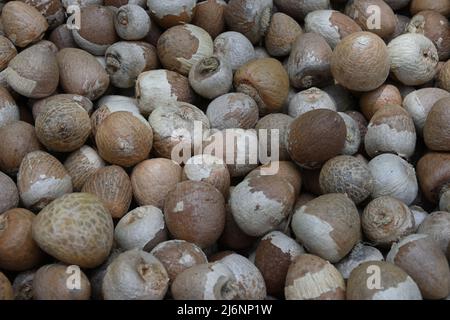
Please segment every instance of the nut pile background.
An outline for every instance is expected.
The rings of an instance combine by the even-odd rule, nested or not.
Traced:
[[[447,299],[450,295],[450,0],[229,0],[171,0],[25,0],[1,2],[0,28],[0,299]],[[231,132],[240,138],[232,146],[234,160],[245,159],[247,163],[225,163],[219,152],[211,154],[204,151],[226,149],[218,141]],[[181,146],[192,153],[180,164],[173,160],[174,152]],[[257,146],[279,160],[271,163],[249,146]],[[277,144],[262,139],[261,133],[268,131]],[[279,170],[273,175],[264,174],[275,163]],[[76,13],[68,17],[66,8]]]

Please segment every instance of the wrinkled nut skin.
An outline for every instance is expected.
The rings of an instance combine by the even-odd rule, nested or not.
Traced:
[[[195,14],[196,8],[196,0],[186,0],[170,1],[150,0],[146,1],[151,16],[162,28],[167,29],[176,25],[190,23]]]
[[[165,217],[168,230],[175,238],[191,242],[202,248],[208,247],[214,244],[220,236],[224,228],[225,222],[225,202],[222,194],[216,188],[209,184],[203,182],[193,181],[185,181],[178,184],[169,193],[165,201],[164,210]]]
[[[33,213],[25,209],[18,208],[7,211],[0,215],[0,268],[13,271],[22,271],[30,269],[38,265],[43,259],[44,255],[32,237],[32,226],[35,216]]]
[[[362,264],[353,270],[347,283],[346,299],[351,300],[422,300],[422,297],[419,288],[412,278],[404,271],[400,268],[390,263],[382,261],[370,261]],[[370,270],[380,270],[381,282],[381,288],[367,288],[367,285],[370,281],[370,276],[374,273]]]
[[[388,77],[390,69],[390,63],[388,50],[386,45],[382,39],[373,33],[367,32],[356,32],[348,36],[339,43],[334,50],[331,59],[331,71],[336,81],[348,89],[352,90],[365,92],[374,90],[383,84]]]
[[[290,266],[286,277],[285,294],[287,300],[345,300],[345,295],[346,289],[344,279],[338,270],[329,262],[317,256],[309,254],[302,254],[295,259]]]
[[[109,254],[113,244],[113,222],[110,214],[101,202],[96,196],[85,193],[72,193],[63,196],[52,202],[41,211],[34,220],[32,230],[34,239],[42,249],[57,259],[68,264],[76,264],[83,268],[93,268],[105,261]]]
[[[33,299],[38,300],[89,300],[91,295],[91,285],[86,275],[76,266],[70,266],[62,264],[50,264],[42,267],[35,273],[33,280]],[[80,276],[79,288],[70,289],[67,284],[70,283],[70,276],[78,269]]]
[[[330,110],[318,109],[306,113],[297,118],[291,123],[287,136],[287,148],[290,155],[293,160],[302,167],[308,169],[317,169],[321,167],[324,162],[340,154],[344,147],[346,136],[346,126],[344,121],[338,113]]]

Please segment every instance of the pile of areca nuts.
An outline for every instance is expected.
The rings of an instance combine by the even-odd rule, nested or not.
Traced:
[[[447,299],[450,295],[450,0],[170,0],[25,0],[1,2],[0,34],[0,299],[210,300],[325,299],[348,300]]]

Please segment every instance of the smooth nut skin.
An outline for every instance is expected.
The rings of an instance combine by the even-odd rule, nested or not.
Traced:
[[[1,272],[0,273],[0,300],[13,300],[14,298],[14,292],[10,282],[6,276]]]
[[[358,205],[369,197],[373,190],[373,178],[366,163],[352,156],[338,156],[331,159],[325,163],[321,170],[319,179],[321,188],[324,194],[331,193],[345,193]]]
[[[50,150],[58,152],[71,152],[76,150],[83,146],[91,132],[91,123],[88,112],[77,102],[59,103],[55,101],[49,103],[47,109],[39,114],[36,120],[36,134],[40,142]]]
[[[414,232],[416,229],[414,216],[410,209],[402,202],[392,197],[387,197],[385,196],[372,200],[365,208],[361,217],[362,228],[365,235],[371,243],[383,247],[389,246],[394,242]]]
[[[348,36],[339,43],[334,50],[331,59],[331,71],[336,81],[350,90],[366,92],[376,89],[383,84],[389,75],[390,65],[388,50],[386,45],[382,39],[376,35],[369,32],[356,32]]]
[[[0,214],[10,209],[17,207],[19,204],[19,192],[17,187],[13,180],[8,176],[4,173],[0,171]]]
[[[48,23],[42,14],[34,7],[20,1],[9,1],[2,9],[2,13],[1,17],[4,31],[7,37],[17,46],[22,48],[27,46],[28,44],[39,41],[43,37],[45,32],[48,28]]]
[[[34,276],[33,283],[33,299],[38,300],[89,300],[91,295],[91,285],[86,275],[80,270],[78,266],[70,266],[62,264],[51,264],[41,267]],[[70,283],[70,276],[74,274],[76,271],[80,276],[79,288],[75,288],[73,289],[68,287],[68,283]]]
[[[283,13],[278,12],[272,15],[270,25],[268,29],[267,33],[265,37],[265,46],[267,50],[270,55],[275,57],[288,55],[291,51],[292,45],[298,36],[302,35],[302,29],[300,25],[292,18],[288,15]]]
[[[176,185],[176,187],[169,192],[165,201],[164,210],[165,217],[168,230],[175,238],[191,242],[203,248],[213,245],[219,238],[224,228],[225,222],[225,202],[222,194],[216,188],[209,184],[203,182],[193,181],[185,181]]]
[[[316,169],[321,167],[324,162],[340,154],[344,147],[346,136],[346,128],[344,120],[340,117],[338,113],[331,110],[319,109],[305,113],[293,121],[290,126],[287,136],[287,148],[290,155],[293,160],[302,167],[308,169]]]
[[[296,210],[293,216],[291,225],[295,235],[308,251],[334,263],[340,260],[349,253],[354,246],[359,241],[361,234],[361,225],[359,213],[355,205],[346,195],[334,193],[321,196],[312,200]]]
[[[86,180],[80,192],[90,193],[98,197],[102,202],[113,218],[121,218],[128,211],[132,198],[132,188],[130,178],[124,169],[118,166],[115,165],[111,166],[107,166],[99,169]]]
[[[155,159],[146,160],[138,164],[133,170],[131,176],[131,180],[134,197],[140,206],[152,205],[162,209],[168,193],[178,183],[182,181],[182,168],[175,162],[171,160],[163,158],[153,158]]]
[[[450,98],[443,98],[434,104],[426,120],[423,133],[424,135],[425,142],[428,148],[434,151],[450,151]]]
[[[224,0],[205,0],[197,3],[193,19],[192,24],[196,25],[202,28],[209,33],[212,39],[215,39],[218,35],[224,31],[225,27],[225,22],[224,11],[227,4]]]
[[[33,223],[33,238],[43,250],[59,260],[68,264],[75,264],[85,268],[92,268],[101,264],[108,256],[113,244],[113,222],[110,214],[98,198],[93,195],[85,193],[72,193],[63,196],[52,202],[42,210],[38,214]]]
[[[287,14],[291,16],[298,21],[302,21],[309,13],[317,10],[321,10],[330,9],[330,0],[307,0],[303,1],[293,0],[274,0],[273,2],[278,10]]]
[[[423,298],[428,299],[442,299],[448,296],[450,292],[450,271],[447,259],[437,243],[429,235],[417,234],[413,234],[403,239],[398,243],[393,245],[385,260],[395,264],[407,272],[420,288]]]
[[[285,294],[287,300],[345,300],[345,283],[343,278],[339,271],[329,262],[317,256],[309,254],[302,254],[295,259],[290,266],[286,277]]]
[[[440,194],[443,187],[447,185],[450,180],[450,155],[446,153],[431,152],[424,155],[417,163],[417,175],[421,189],[427,199],[433,203],[438,203]]]
[[[303,247],[294,240],[283,233],[278,231],[272,231],[263,237],[256,248],[255,257],[255,264],[260,271],[265,281],[268,295],[283,296],[286,277],[289,267],[296,257],[304,253]]]
[[[43,259],[44,255],[32,237],[32,226],[35,216],[33,213],[25,209],[16,208],[7,211],[0,215],[0,268],[13,271],[22,271],[30,269],[38,265]]]
[[[390,263],[382,261],[370,261],[362,264],[353,270],[347,282],[347,287],[346,296],[348,300],[422,300],[422,297],[419,288],[412,278],[404,271],[400,268]],[[381,288],[368,289],[366,284],[370,282],[370,276],[374,274],[372,270],[379,270]]]
[[[385,84],[374,90],[363,94],[359,101],[361,111],[369,122],[374,114],[382,108],[387,105],[402,105],[403,100],[399,90],[393,85],[389,84]]]
[[[113,164],[126,167],[130,167],[146,159],[151,151],[153,143],[153,132],[151,127],[145,124],[130,113],[121,111],[119,112],[114,112],[105,119],[98,128],[95,138],[100,156],[105,160]]]

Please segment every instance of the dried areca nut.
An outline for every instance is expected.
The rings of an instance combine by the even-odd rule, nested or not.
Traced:
[[[19,108],[16,103],[14,99],[6,88],[0,86],[0,127],[13,122],[20,120]]]
[[[358,123],[350,116],[345,113],[339,112],[338,114],[341,116],[345,123],[347,135],[346,133],[346,140],[344,146],[342,150],[342,154],[347,155],[355,155],[360,148],[362,140],[361,138],[361,134]]]
[[[415,231],[415,223],[414,216],[409,208],[402,202],[392,197],[384,196],[372,200],[365,208],[361,217],[363,231],[365,235],[370,241],[376,245],[384,247],[390,246],[395,242],[404,237],[411,234]]]
[[[125,252],[116,257],[108,267],[103,280],[102,291],[105,300],[162,300],[167,292],[169,283],[169,277],[166,270],[161,262],[154,255],[138,249],[134,249]]]
[[[361,27],[352,19],[348,16],[338,11],[332,10],[317,10],[309,13],[305,19],[305,31],[309,33],[312,32],[319,34],[326,40],[333,50],[341,40],[347,36],[353,33],[362,31]]]
[[[10,209],[17,207],[19,203],[19,193],[16,185],[12,179],[1,171],[0,172],[0,214]]]
[[[192,67],[189,73],[189,82],[196,93],[205,98],[212,99],[223,95],[229,92],[232,88],[233,74],[231,67],[228,62],[223,59],[216,56],[210,56],[202,59],[196,62]]]
[[[246,233],[251,236],[260,236],[277,228],[287,217],[290,213],[295,203],[295,190],[293,185],[285,179],[278,176],[266,176],[261,175],[247,178],[233,189],[230,200],[231,210],[235,220],[239,227]]]
[[[267,155],[271,160],[274,156],[281,161],[291,160],[287,148],[286,135],[289,127],[294,120],[294,118],[288,115],[281,113],[272,113],[260,118],[255,127],[257,131],[260,150],[267,150]],[[277,141],[278,145],[273,145],[273,141]],[[274,149],[272,151],[272,144]],[[278,157],[276,157],[277,153]]]
[[[233,84],[237,92],[241,92],[247,94],[253,98],[257,103],[261,114],[277,112],[281,110],[288,95],[289,89],[289,77],[282,65],[278,60],[271,58],[264,58],[262,59],[256,59],[249,62],[241,67],[235,72],[234,77]]]
[[[278,231],[272,231],[263,237],[256,248],[255,264],[260,271],[265,281],[268,294],[276,296],[282,296],[283,294],[286,277],[289,267],[296,257],[304,253],[303,247],[294,240],[283,233]]]
[[[332,77],[330,67],[332,53],[332,49],[326,41],[321,35],[314,33],[305,33],[297,38],[293,44],[291,52],[287,62],[287,68],[290,80],[290,84],[297,89],[328,85],[332,82]]]
[[[14,298],[14,293],[13,288],[10,281],[9,280],[1,271],[0,274],[0,300],[13,300]]]
[[[176,102],[181,102],[192,103],[194,99],[194,94],[189,84],[188,78],[181,75],[175,72],[167,70],[153,70],[151,71],[143,72],[138,76],[136,84],[136,96],[138,103],[140,112],[145,115],[149,115],[151,113],[158,107],[165,107],[171,105]]]
[[[391,196],[409,205],[416,199],[418,192],[418,184],[414,167],[409,163],[398,156],[391,154],[383,154],[376,157],[369,162],[369,168],[374,180],[374,188],[372,194],[373,199],[383,196]]]
[[[353,270],[347,282],[347,290],[346,295],[348,300],[422,300],[422,295],[416,283],[405,271],[391,263],[380,261],[370,261],[362,264]],[[371,278],[374,274],[378,274],[380,277],[378,282],[381,286],[377,288],[371,288],[366,285],[372,283]]]
[[[235,92],[222,95],[213,100],[208,106],[206,114],[209,119],[212,128],[221,130],[234,128],[249,129],[254,128],[259,118],[259,111],[258,106],[254,99],[248,95],[240,92]]]
[[[106,165],[95,149],[91,148],[90,146],[84,145],[79,149],[70,154],[65,161],[64,164],[65,167],[72,179],[73,187],[74,191],[80,191],[83,186],[87,180],[101,168],[102,168]]]
[[[230,186],[230,175],[227,166],[223,160],[214,156],[206,154],[194,156],[187,160],[183,169],[183,180],[199,181],[211,184],[219,190],[226,199],[228,197]]]
[[[151,127],[145,124],[129,112],[118,111],[113,113],[106,118],[98,128],[95,138],[99,153],[102,158],[110,163],[126,167],[133,166],[147,158],[152,148],[153,140],[153,132]]]
[[[231,67],[233,72],[256,57],[254,48],[251,42],[242,34],[238,32],[231,31],[227,31],[218,35],[214,40],[214,54],[224,59],[228,62]]]
[[[182,168],[175,162],[171,160],[163,158],[153,158],[155,159],[146,160],[138,164],[133,170],[131,176],[131,180],[134,197],[139,205],[143,206],[147,205],[151,205],[162,209],[168,193],[177,183],[181,182],[182,176]]]
[[[104,55],[107,48],[114,43],[118,41],[118,37],[114,25],[114,11],[109,7],[97,5],[90,5],[85,7],[81,7],[80,14],[80,19],[82,22],[79,29],[75,28],[72,31],[73,38],[79,47],[94,55],[101,56],[99,55]],[[101,30],[101,33],[96,31]]]
[[[184,271],[196,265],[204,264],[208,262],[205,254],[200,247],[192,243],[182,240],[170,240],[168,241],[162,242],[155,247],[151,252],[165,267],[169,276],[170,284],[174,281],[177,276]]]
[[[246,36],[253,44],[258,43],[266,34],[269,27],[271,17],[273,8],[273,0],[230,0],[225,9],[225,20],[227,25],[230,30],[239,32]]]
[[[82,106],[88,114],[92,114],[91,113],[93,109],[93,104],[91,100],[83,96],[75,94],[56,94],[47,98],[41,99],[37,101],[32,104],[32,114],[34,119],[37,119],[38,115],[48,110],[48,108],[57,104],[62,104],[75,102]]]
[[[64,9],[60,0],[20,0],[36,8],[46,19],[49,26],[49,29],[53,29],[64,23],[65,19],[65,13]]]
[[[314,87],[309,89],[302,91],[298,93],[291,99],[289,103],[288,112],[291,117],[296,118],[305,113],[312,110],[321,109],[326,109],[334,111],[338,111],[335,102],[328,93],[317,88]]]
[[[355,32],[345,38],[338,44],[333,52],[331,59],[331,70],[335,80],[343,86],[351,90],[365,92],[374,90],[383,84],[387,78],[391,67],[390,62],[388,48],[382,39],[376,35],[370,32]]]
[[[303,32],[301,26],[292,18],[288,15],[283,13],[277,12],[271,18],[270,24],[267,33],[265,37],[265,46],[268,52],[271,56],[278,57],[286,56],[290,54],[293,44],[299,35],[300,37]]]
[[[111,216],[100,200],[93,195],[85,193],[71,193],[62,196],[52,202],[39,212],[33,223],[32,230],[34,240],[38,243],[39,247],[52,256],[60,261],[70,264],[76,264],[83,268],[93,268],[98,266],[106,260],[112,248],[113,242],[113,222]],[[61,229],[61,225],[71,226]]]
[[[83,271],[82,272],[78,266],[71,266],[60,263],[51,264],[45,265],[38,269],[34,276],[32,285],[33,287],[33,299],[38,300],[89,300],[91,295],[91,288],[89,280]],[[75,272],[79,275],[79,282],[75,286],[67,285],[72,283],[71,282],[70,276]]]
[[[438,243],[443,253],[447,255],[449,244],[450,246],[450,212],[438,211],[439,212],[434,212],[428,215],[419,226],[418,231],[419,234],[427,234]]]
[[[322,109],[318,109],[305,113],[293,121],[287,134],[287,148],[290,155],[293,160],[302,167],[309,169],[316,169],[321,167],[324,162],[340,154],[344,147],[346,139],[346,126],[344,121],[338,113],[330,110]],[[317,137],[321,137],[319,142]]]
[[[264,300],[266,296],[266,287],[264,279],[261,273],[255,265],[249,260],[243,256],[236,253],[230,253],[218,260],[220,262],[227,266],[234,275],[236,282],[240,289],[240,293],[239,298],[243,300]]]
[[[108,87],[110,82],[108,74],[104,68],[94,56],[85,51],[74,48],[66,48],[59,51],[57,55],[57,59],[60,72],[60,84],[63,90],[67,93],[72,93],[87,97],[91,100],[95,100],[104,94]]]
[[[348,254],[360,239],[361,233],[361,225],[359,213],[353,201],[345,195],[341,194],[329,194],[318,197],[296,210],[292,220],[292,228],[297,238],[305,247],[310,252],[332,262],[337,262]]]
[[[8,174],[12,175],[16,174],[25,155],[33,151],[40,150],[41,146],[35,132],[35,127],[26,122],[20,121],[15,121],[0,128],[0,134],[2,141],[0,145],[0,170]]]
[[[413,280],[417,283],[424,299],[442,299],[446,297],[450,294],[450,271],[447,259],[437,243],[433,239],[427,235],[419,234],[413,234],[403,239],[399,242],[393,245],[387,256],[387,261],[395,264],[401,268],[410,275]]]
[[[171,287],[171,292],[175,300],[226,300],[239,299],[242,290],[239,286],[233,273],[225,264],[217,260],[216,262],[200,264],[194,266],[181,272],[175,279]]]
[[[351,276],[352,271],[362,264],[369,261],[383,261],[384,259],[383,254],[379,250],[374,247],[367,245],[365,245],[361,242],[357,244],[347,256],[336,264],[335,266],[341,273],[346,281]]]
[[[390,37],[386,38],[386,42],[388,43],[399,36],[405,33],[407,31],[405,31],[410,22],[410,17],[398,14],[396,14],[396,20],[397,18],[396,25],[394,32],[393,32]]]
[[[11,61],[17,54],[17,50],[14,45],[9,39],[2,35],[0,37],[0,71],[3,71],[8,65],[9,61]]]
[[[436,47],[438,52],[439,60],[444,61],[448,60],[450,56],[450,29],[449,20],[437,11],[427,10],[418,13],[414,16],[412,18],[409,24],[406,28],[406,31],[410,33],[416,33],[425,35],[428,38],[432,40]]]
[[[36,44],[22,51],[9,62],[8,67],[5,71],[7,83],[13,90],[24,96],[31,98],[42,98],[51,95],[57,88],[59,81],[59,73],[57,61],[54,52],[44,45]]]
[[[72,182],[70,176],[62,164],[54,156],[42,151],[34,151],[27,154],[23,159],[19,168],[17,179],[17,184],[21,200],[25,207],[38,211],[42,209],[55,199],[65,194],[72,192]]]
[[[167,29],[176,25],[190,23],[195,13],[196,0],[185,0],[167,1],[151,0],[147,0],[147,5],[149,9],[150,13],[152,17],[162,28]]]
[[[225,222],[225,203],[223,195],[216,188],[209,184],[197,181],[185,181],[178,184],[169,192],[165,201],[164,210],[165,218],[168,230],[176,238],[194,243],[203,248],[213,245],[218,239],[224,228]]]
[[[410,114],[413,119],[418,133],[422,135],[424,126],[429,113],[436,102],[444,98],[450,98],[450,93],[445,90],[437,88],[424,88],[417,90],[413,91],[406,96],[403,101],[403,106]]]
[[[410,158],[415,151],[416,143],[416,132],[413,120],[408,112],[400,106],[396,105],[387,105],[375,113],[371,119],[368,126],[368,130],[365,136],[365,149],[370,157],[374,157],[382,153],[391,153],[396,154],[404,158]]]
[[[424,84],[433,79],[437,72],[437,67],[439,60],[437,49],[430,39],[421,34],[410,33],[406,33],[392,40],[388,45],[388,50],[391,63],[391,71],[397,80],[406,85],[415,86]]]
[[[30,271],[25,271],[18,274],[15,278],[13,282],[14,298],[17,300],[32,300],[33,298],[33,281],[36,270],[28,270]]]
[[[61,152],[72,152],[82,147],[88,138],[91,132],[91,123],[88,112],[77,102],[68,100],[63,102],[52,100],[46,104],[46,110],[40,113],[36,119],[36,135],[40,142],[50,150]]]
[[[48,28],[48,24],[45,18],[35,7],[20,1],[10,1],[2,7],[1,17],[4,33],[15,45],[21,48],[25,47],[31,43],[34,43],[43,38],[45,32]]]
[[[207,0],[205,1],[201,1],[196,4],[194,16],[192,20],[192,24],[196,25],[202,28],[209,33],[213,40],[221,33],[225,30],[225,20],[224,13],[227,3],[222,0]]]
[[[339,84],[336,83],[323,88],[321,89],[326,92],[335,102],[336,107],[339,112],[346,112],[355,109],[356,105],[355,100],[350,91],[346,88]]]
[[[213,54],[213,41],[211,37],[206,31],[201,28],[191,24],[186,24],[173,27],[164,32],[158,39],[157,48],[159,58],[164,68],[177,72],[187,77],[192,66],[198,61]]]
[[[424,138],[426,146],[431,150],[436,151],[450,151],[450,109],[450,97],[448,98],[444,98],[435,103],[429,113],[426,119],[423,131]]]
[[[396,86],[389,84],[385,84],[372,91],[362,94],[360,98],[359,103],[361,111],[364,115],[369,122],[374,114],[382,108],[388,105],[402,105],[403,100],[399,90]]]
[[[436,84],[438,87],[448,91],[450,91],[450,63],[448,60],[442,67],[437,76]]]
[[[445,16],[449,16],[450,14],[450,4],[445,0],[412,0],[410,10],[413,15],[425,10],[431,10],[436,11],[440,13]]]
[[[73,38],[72,31],[67,27],[67,23],[59,26],[52,31],[49,36],[49,40],[56,45],[59,50],[66,48],[74,48],[78,47],[78,46]]]
[[[361,28],[365,31],[373,32],[374,33],[382,38],[389,38],[395,30],[396,18],[392,8],[387,5],[383,0],[352,0],[347,3],[345,10],[345,14],[356,21]],[[378,16],[374,15],[378,14]]]
[[[43,260],[44,254],[33,239],[31,232],[31,227],[35,217],[34,213],[25,209],[20,209],[18,208],[9,210],[0,215],[0,267],[5,270],[17,271],[21,271],[33,268],[39,265]]]
[[[132,198],[132,189],[130,179],[125,170],[118,166],[115,165],[111,166],[107,166],[99,169],[87,179],[80,192],[90,193],[98,197],[109,212],[113,218],[120,218],[128,211]]]
[[[119,88],[130,88],[134,86],[139,75],[143,72],[150,70],[156,69],[160,66],[155,47],[145,42],[118,42],[108,47],[105,54],[106,64],[106,70],[110,76],[111,84]]]
[[[133,4],[127,4],[120,7],[115,13],[114,20],[114,24],[117,35],[121,38],[125,40],[138,40],[142,39],[149,33],[151,24],[150,18],[148,14],[145,9],[140,6]]]
[[[450,155],[446,153],[431,152],[424,155],[417,163],[417,176],[420,183],[421,189],[427,200],[437,204],[442,191],[444,191],[450,181]]]
[[[149,122],[154,131],[154,146],[156,153],[162,157],[175,160],[178,156],[186,160],[192,155],[192,151],[196,154],[195,146],[203,140],[203,135],[204,131],[209,129],[210,125],[207,116],[197,107],[188,103],[177,103],[163,107],[159,107],[152,112],[149,118]]]
[[[278,10],[287,14],[288,14],[298,21],[302,20],[311,12],[319,10],[324,10],[330,8],[330,0],[305,0],[301,1],[293,0],[274,0],[273,2]]]
[[[164,221],[164,216],[161,210],[153,206],[144,206],[142,207],[138,207],[129,212],[124,216],[120,220],[116,226],[115,231],[115,239],[120,247],[125,250],[129,250],[137,248],[148,252],[154,248],[158,244],[168,239]]]
[[[320,187],[324,194],[333,193],[345,193],[357,204],[359,204],[368,198],[372,194],[373,188],[373,179],[367,164],[355,157],[342,155],[333,158],[326,162],[322,168],[320,174]]]
[[[286,277],[285,296],[287,300],[345,300],[345,282],[339,271],[329,262],[317,256],[310,254],[302,254],[295,259],[290,266]]]

